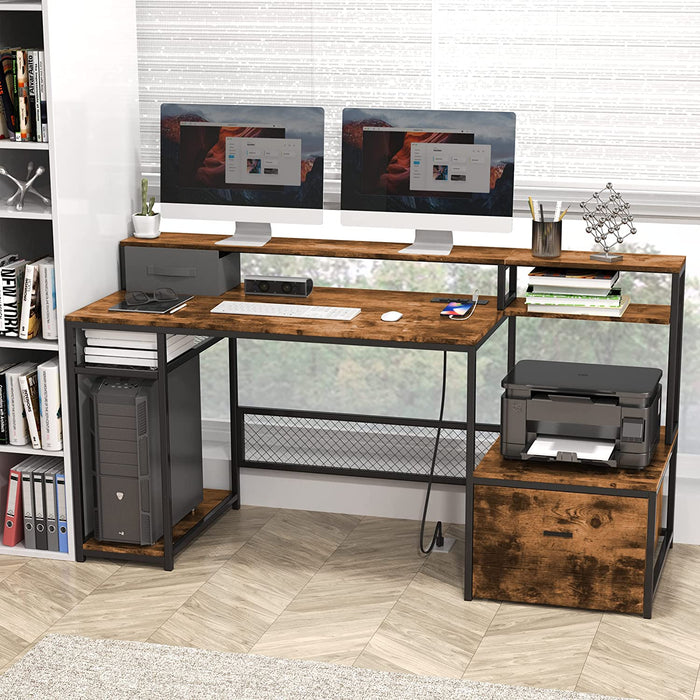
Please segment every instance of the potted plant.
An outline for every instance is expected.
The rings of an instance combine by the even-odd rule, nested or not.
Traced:
[[[160,214],[153,211],[153,207],[155,203],[155,197],[148,198],[148,180],[144,177],[141,181],[142,205],[141,212],[133,214],[132,217],[134,228],[134,236],[140,238],[154,238],[160,236]]]

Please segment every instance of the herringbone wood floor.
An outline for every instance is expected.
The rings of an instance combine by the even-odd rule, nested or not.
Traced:
[[[326,661],[378,669],[639,697],[643,700],[680,698],[700,700],[700,546],[674,545],[655,602],[653,619],[605,613],[462,599],[462,544],[459,540],[449,554],[417,555],[417,522],[321,513],[246,507],[226,515],[176,559],[176,571],[166,572],[152,567],[104,562],[69,563],[0,556],[0,664],[8,666],[46,633],[63,633]],[[462,537],[460,529],[450,528],[448,535]]]

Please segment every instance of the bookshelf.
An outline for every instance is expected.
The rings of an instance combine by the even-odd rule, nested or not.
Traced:
[[[0,446],[0,505],[4,515],[6,486],[9,468],[31,454],[63,457],[68,501],[69,553],[24,548],[23,542],[13,547],[0,546],[0,554],[76,559],[71,534],[74,528],[71,489],[73,473],[70,457],[71,424],[66,407],[66,340],[62,320],[64,315],[118,287],[118,241],[128,234],[131,214],[135,209],[138,196],[139,167],[137,157],[139,138],[135,0],[101,3],[90,0],[0,0],[0,45],[42,49],[45,53],[49,141],[45,143],[0,140],[0,164],[17,177],[24,178],[29,161],[45,167],[47,172],[38,179],[35,187],[52,201],[50,208],[28,195],[23,212],[19,212],[4,203],[15,187],[4,178],[0,179],[0,255],[15,252],[29,260],[52,254],[55,260],[58,319],[58,340],[45,340],[40,337],[28,341],[0,336],[0,362],[33,360],[40,362],[58,353],[60,361],[60,385],[63,403],[63,451],[54,452],[10,445]]]

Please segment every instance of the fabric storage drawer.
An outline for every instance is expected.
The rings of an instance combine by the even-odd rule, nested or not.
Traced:
[[[473,587],[474,597],[633,613],[643,613],[645,562],[649,500],[641,498],[485,485],[474,485]]]
[[[214,250],[167,248],[152,246],[134,246],[124,245],[123,250],[124,280],[127,291],[141,290],[149,293],[160,287],[169,287],[179,294],[218,296],[240,284],[240,253]]]

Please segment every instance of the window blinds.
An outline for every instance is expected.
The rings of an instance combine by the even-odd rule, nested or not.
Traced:
[[[515,111],[517,115],[516,209],[525,213],[527,195],[576,202],[610,182],[631,202],[636,218],[700,219],[700,1],[659,3],[655,0],[516,1],[498,6],[488,1],[405,0],[379,1],[314,0],[251,2],[244,0],[137,0],[137,15],[143,172],[157,181],[159,154],[159,105],[162,101],[261,104],[299,104],[323,106],[326,111],[326,177],[330,202],[338,199],[341,109],[345,106],[368,106]]]

